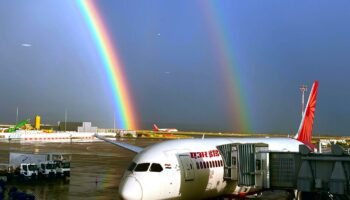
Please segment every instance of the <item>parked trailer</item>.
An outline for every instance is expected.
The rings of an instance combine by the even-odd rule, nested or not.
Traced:
[[[49,159],[48,155],[44,154],[36,154],[22,153],[18,153],[10,152],[9,157],[9,164],[13,166],[14,165],[19,165],[22,163],[38,163],[47,161]]]

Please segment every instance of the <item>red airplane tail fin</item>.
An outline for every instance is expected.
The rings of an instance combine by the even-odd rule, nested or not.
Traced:
[[[159,129],[156,124],[153,124],[153,130],[155,131],[159,131]]]
[[[316,80],[313,84],[308,100],[305,111],[304,111],[302,119],[300,124],[299,129],[295,137],[295,139],[301,142],[302,142],[312,149],[314,149],[314,145],[311,143],[313,126],[315,111],[317,99],[318,87],[319,83]]]

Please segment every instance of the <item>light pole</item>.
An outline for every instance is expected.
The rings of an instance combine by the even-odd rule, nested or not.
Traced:
[[[65,109],[65,131],[66,133],[66,129],[67,117],[67,109]]]
[[[305,110],[304,105],[305,104],[304,101],[305,93],[307,90],[307,86],[306,85],[302,85],[300,86],[300,90],[302,93],[302,98],[301,109],[302,117],[304,113],[304,108]]]
[[[18,123],[19,109],[17,105],[16,116],[16,124],[18,124]]]
[[[113,120],[113,132],[117,132],[115,130],[115,113],[114,111]]]

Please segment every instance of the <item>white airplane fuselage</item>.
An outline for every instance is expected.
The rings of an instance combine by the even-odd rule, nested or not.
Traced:
[[[162,128],[164,129],[159,129],[156,131],[165,132],[178,132],[178,130],[173,128],[169,129],[166,129]]]
[[[233,143],[267,143],[269,151],[280,151],[299,152],[299,145],[304,144],[292,138],[207,138],[205,139],[193,139],[171,140],[155,144],[145,149],[135,156],[133,160],[134,165],[124,173],[124,175],[119,186],[119,194],[124,199],[202,199],[220,196],[227,194],[232,194],[236,188],[235,182],[224,180],[223,175],[224,171],[223,164],[223,160],[217,148],[218,145]],[[136,164],[143,164],[135,168]]]

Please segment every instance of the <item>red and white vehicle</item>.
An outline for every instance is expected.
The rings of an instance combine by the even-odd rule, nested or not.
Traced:
[[[155,124],[153,124],[153,131],[162,132],[178,132],[178,130],[174,128],[157,128],[159,127]]]
[[[274,151],[299,152],[299,144],[306,144],[311,150],[313,147],[311,140],[318,85],[316,80],[312,87],[305,111],[302,118],[298,132],[294,138],[215,138],[169,140],[155,144],[146,148],[139,147],[117,141],[112,141],[98,135],[96,137],[118,146],[122,147],[137,153],[132,163],[124,174],[119,186],[119,193],[122,199],[206,199],[218,197],[226,195],[237,194],[242,195],[242,190],[245,193],[255,192],[253,188],[241,188],[235,182],[224,180],[223,173],[224,175],[223,159],[216,146],[233,143],[267,143],[269,151]]]

